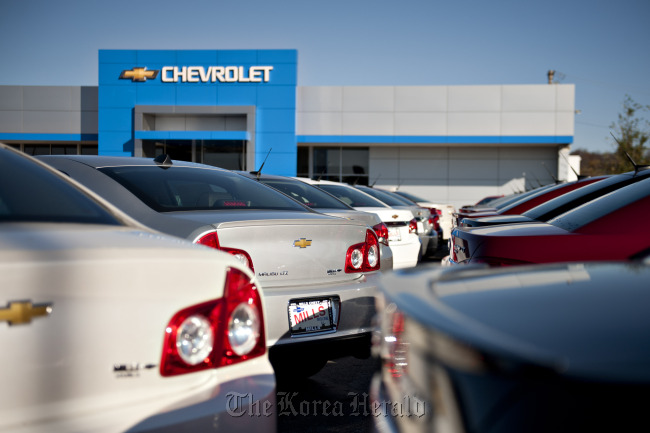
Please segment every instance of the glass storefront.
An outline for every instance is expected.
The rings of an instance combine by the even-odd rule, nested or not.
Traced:
[[[152,158],[162,154],[167,154],[173,159],[200,163],[232,170],[244,170],[246,158],[246,142],[242,140],[142,140],[143,156]]]
[[[313,150],[313,170],[310,175],[313,179],[329,180],[353,184],[368,185],[369,163],[369,148],[359,148],[339,147],[327,148],[315,147]],[[308,165],[308,152],[298,152],[298,173]]]

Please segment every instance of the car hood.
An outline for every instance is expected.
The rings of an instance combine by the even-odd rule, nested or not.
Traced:
[[[382,292],[401,310],[428,329],[435,329],[483,356],[521,365],[535,365],[550,369],[555,373],[583,379],[640,383],[650,383],[650,347],[647,343],[650,336],[650,317],[647,313],[650,297],[647,282],[650,278],[650,265],[639,263],[602,263],[564,264],[520,267],[516,269],[497,270],[474,266],[463,269],[417,269],[396,272],[382,278]]]

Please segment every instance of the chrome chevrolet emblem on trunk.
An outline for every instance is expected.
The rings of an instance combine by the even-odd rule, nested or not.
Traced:
[[[301,238],[298,240],[294,241],[293,245],[296,247],[302,248],[306,248],[306,247],[311,245],[312,241],[313,240],[308,240],[305,238]]]
[[[34,317],[46,316],[50,314],[52,310],[52,304],[34,304],[30,301],[19,301],[15,302],[10,302],[6,308],[0,308],[0,322],[7,322],[11,325],[22,324],[29,324]]]

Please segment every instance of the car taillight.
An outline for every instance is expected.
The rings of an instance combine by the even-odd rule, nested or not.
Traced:
[[[384,338],[385,343],[387,346],[387,358],[385,361],[387,370],[393,378],[399,378],[405,375],[408,371],[408,345],[404,340],[404,316],[402,312],[396,308],[395,304],[390,304],[386,311],[389,327],[386,331]]]
[[[409,221],[409,233],[413,233],[417,234],[417,220],[415,219],[413,219]]]
[[[172,376],[230,365],[263,355],[266,351],[266,342],[261,298],[258,289],[246,274],[236,268],[228,268],[225,282],[224,297],[188,307],[176,313],[166,327],[160,369],[161,376]]]
[[[378,237],[378,241],[383,244],[387,246],[388,246],[388,228],[385,223],[382,222],[374,226],[373,229]]]
[[[429,218],[429,224],[433,226],[433,227],[436,231],[440,231],[440,218],[438,214],[431,214]]]
[[[371,230],[367,230],[365,242],[353,245],[347,251],[346,258],[345,273],[367,272],[380,270],[380,259],[379,242],[376,234]]]
[[[236,258],[242,263],[248,267],[254,272],[254,266],[252,260],[247,252],[243,250],[233,248],[223,247],[220,246],[217,234],[216,232],[210,232],[197,239],[194,243],[199,244],[220,250],[228,253],[232,255]]]

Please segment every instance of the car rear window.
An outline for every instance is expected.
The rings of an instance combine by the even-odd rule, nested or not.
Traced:
[[[227,171],[196,167],[169,167],[165,168],[153,166],[124,166],[120,167],[105,167],[97,169],[119,183],[150,207],[159,212],[210,210],[218,209],[285,210],[310,212],[309,209],[269,187],[247,178]]]
[[[573,232],[590,223],[602,217],[618,210],[650,195],[650,178],[649,178],[612,192],[580,206],[556,217],[547,222],[565,230]]]
[[[373,197],[359,191],[354,188],[340,185],[323,184],[316,185],[320,188],[336,197],[336,198],[353,207],[387,207],[387,205]]]
[[[12,151],[0,150],[0,222],[39,222],[78,223],[122,225],[104,206],[68,182],[24,156]]]
[[[290,197],[307,206],[314,209],[333,209],[350,210],[352,208],[324,191],[301,181],[297,181],[278,179],[261,179],[260,181],[265,184],[282,192]]]
[[[383,191],[367,187],[358,186],[357,188],[366,193],[376,198],[381,201],[390,206],[417,206],[413,203],[409,203],[402,198],[401,199],[393,196],[390,194]]]
[[[546,221],[571,209],[622,187],[642,180],[650,175],[650,171],[635,176],[628,174],[622,174],[610,177],[569,192],[553,199],[527,211],[521,215],[540,221]]]

